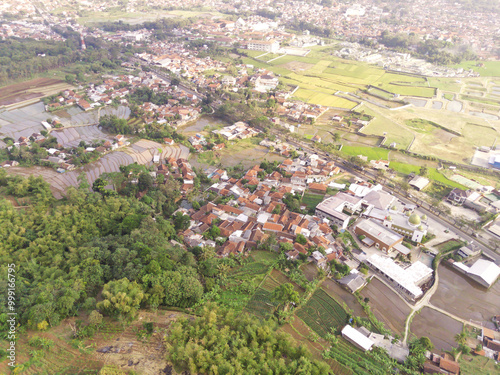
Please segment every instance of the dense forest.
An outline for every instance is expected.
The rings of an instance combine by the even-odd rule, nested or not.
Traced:
[[[175,323],[167,340],[167,348],[174,364],[194,374],[246,374],[250,375],[279,374],[306,374],[310,375],[331,373],[329,366],[325,363],[312,359],[309,350],[303,346],[296,346],[285,332],[276,332],[277,325],[269,321],[262,321],[248,315],[238,315],[232,311],[225,311],[210,305],[204,309],[202,316],[194,321],[185,319]]]

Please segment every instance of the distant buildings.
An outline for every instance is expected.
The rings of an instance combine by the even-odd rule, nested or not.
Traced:
[[[275,53],[278,51],[280,46],[279,42],[275,41],[257,40],[252,40],[247,42],[247,49],[266,52]]]

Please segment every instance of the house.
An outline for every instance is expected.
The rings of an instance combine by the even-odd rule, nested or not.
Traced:
[[[317,143],[321,143],[322,139],[319,135],[316,135],[312,137],[311,140],[312,142]]]
[[[409,181],[409,185],[412,186],[419,191],[424,189],[429,183],[430,181],[426,178],[422,176],[416,176]]]
[[[82,110],[87,111],[91,110],[92,108],[90,104],[85,100],[84,99],[80,99],[77,104]]]
[[[467,199],[473,192],[474,191],[470,190],[465,191],[461,189],[457,188],[455,188],[447,195],[446,200],[454,205],[463,205]]]
[[[175,144],[174,140],[173,140],[169,138],[164,138],[164,143],[166,143],[168,145],[173,145]]]
[[[355,197],[341,192],[334,196],[327,198],[317,205],[315,212],[315,215],[322,219],[327,219],[332,221],[336,225],[343,229],[347,228],[351,214],[357,211],[361,208],[362,200],[361,198]]]
[[[476,245],[472,243],[468,245],[461,248],[457,251],[457,255],[458,255],[463,258],[467,258],[476,256],[480,254],[481,254],[481,249]]]
[[[356,292],[358,290],[363,287],[367,283],[365,279],[358,273],[352,271],[349,275],[345,276],[338,281],[343,287],[352,293]]]
[[[500,267],[494,263],[490,261],[483,259],[479,259],[468,269],[467,274],[468,276],[480,284],[487,288],[491,287],[496,281],[500,275]]]
[[[349,325],[346,325],[341,332],[343,337],[352,344],[356,347],[366,352],[370,350],[375,343],[363,334]]]
[[[307,187],[313,192],[318,192],[316,193],[326,194],[327,188],[327,186],[323,184],[316,183],[312,183]]]

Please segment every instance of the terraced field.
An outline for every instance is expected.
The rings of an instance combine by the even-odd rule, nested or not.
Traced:
[[[331,297],[322,289],[318,289],[309,300],[296,314],[314,331],[320,336],[324,337],[334,329],[341,329],[347,322],[347,315],[341,305]]]
[[[77,147],[81,141],[92,142],[98,140],[112,140],[113,136],[110,135],[103,132],[99,129],[98,125],[88,125],[90,126],[76,127],[58,129],[51,132],[52,136],[56,137],[58,143],[65,147]]]
[[[70,186],[78,186],[77,177],[84,171],[87,176],[87,180],[90,185],[103,173],[118,172],[120,166],[135,163],[146,165],[151,164],[154,155],[160,154],[162,160],[169,157],[180,158],[187,158],[189,154],[189,150],[183,145],[168,146],[155,142],[147,140],[141,140],[131,145],[105,155],[96,162],[86,165],[81,168],[61,174],[49,168],[41,167],[33,167],[29,168],[19,167],[13,167],[9,168],[9,173],[24,176],[34,175],[43,177],[49,183],[56,198],[62,198],[66,190]]]

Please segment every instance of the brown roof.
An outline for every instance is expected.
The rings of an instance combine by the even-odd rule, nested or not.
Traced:
[[[283,227],[281,224],[277,224],[266,222],[263,226],[263,230],[278,231],[282,231]]]
[[[445,359],[446,358],[441,358],[440,363],[440,368],[445,370],[449,372],[454,374],[458,374],[460,370],[460,367],[458,363],[454,361]]]

